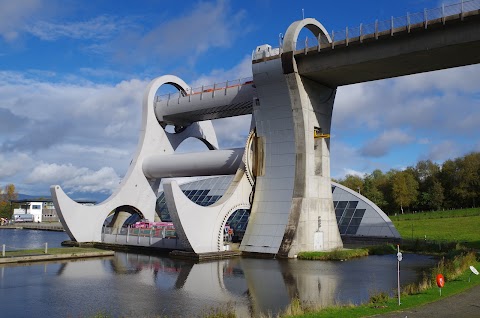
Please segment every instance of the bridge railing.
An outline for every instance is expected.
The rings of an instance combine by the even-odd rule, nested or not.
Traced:
[[[405,16],[397,17],[392,16],[390,20],[378,21],[368,24],[361,24],[356,27],[348,27],[343,30],[337,31],[333,31],[330,35],[333,43],[331,44],[332,48],[339,44],[343,44],[347,45],[352,42],[362,41],[367,38],[377,37],[380,35],[388,34],[393,35],[397,32],[404,31],[409,31],[413,27],[423,27],[428,28],[429,22],[440,21],[445,22],[446,18],[453,16],[458,16],[461,20],[465,14],[472,11],[480,10],[480,0],[470,0],[431,9],[425,9],[423,12],[409,13]],[[317,38],[308,38],[304,41],[298,41],[296,48],[299,50],[316,47],[320,49],[329,44],[321,43],[319,48]]]
[[[161,227],[149,228],[135,228],[125,227],[117,228],[107,227],[103,227],[102,234],[109,234],[121,236],[140,237],[165,238],[171,238],[176,237],[176,233],[175,229],[169,226],[159,226]]]
[[[193,88],[186,94],[179,92],[167,94],[159,95],[156,96],[156,101],[163,101],[167,100],[178,99],[182,97],[186,97],[195,95],[199,95],[201,96],[209,94],[212,96],[223,91],[225,92],[229,89],[237,88],[239,90],[243,85],[247,85],[253,83],[253,77],[245,77],[247,78],[242,78],[219,83],[216,83],[212,85],[206,85],[194,88]]]
[[[429,23],[438,22],[444,22],[451,16],[461,19],[470,12],[480,10],[480,0],[468,0],[431,9],[426,9],[422,12],[408,13],[404,16],[398,17],[391,17],[390,19],[367,24],[362,23],[358,26],[354,27],[347,27],[343,30],[333,31],[329,34],[333,43],[329,43],[322,41],[319,47],[318,39],[314,37],[308,37],[305,39],[298,39],[296,46],[296,50],[305,50],[306,53],[308,49],[317,47],[319,50],[325,47],[329,47],[333,48],[337,45],[348,45],[353,42],[361,42],[365,39],[372,38],[387,34],[393,35],[398,32],[405,31],[409,32],[411,28],[416,28],[421,27],[428,28]]]

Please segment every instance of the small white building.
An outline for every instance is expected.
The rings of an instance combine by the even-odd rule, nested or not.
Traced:
[[[39,198],[41,199],[25,200],[12,200],[11,203],[20,205],[19,207],[14,209],[12,218],[16,222],[58,222],[59,218],[57,214],[52,199],[45,199]],[[94,201],[82,200],[76,201],[76,202],[83,205],[93,205],[97,202]]]
[[[22,202],[19,208],[14,209],[13,214],[13,220],[17,222],[42,222],[42,210],[43,202]]]

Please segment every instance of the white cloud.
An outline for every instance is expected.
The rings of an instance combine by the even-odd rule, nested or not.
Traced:
[[[410,135],[398,129],[392,129],[394,130],[385,131],[379,136],[372,140],[368,142],[360,149],[360,153],[364,156],[371,157],[380,157],[386,155],[390,149],[398,145],[404,145],[412,142],[415,138]]]
[[[43,1],[39,0],[33,0],[11,1],[5,0],[0,2],[0,35],[5,41],[9,42],[15,40],[23,30],[24,25],[34,16],[43,10]]]
[[[442,162],[448,159],[451,159],[462,156],[465,152],[462,151],[452,140],[446,140],[439,143],[433,145],[429,148],[427,153],[421,156],[424,159],[429,159],[436,162]],[[467,152],[474,150],[475,149],[471,149],[466,151]]]
[[[59,83],[42,80],[11,72],[0,72],[0,114],[6,115],[1,117],[10,123],[7,130],[0,133],[0,152],[3,156],[0,165],[0,176],[8,177],[9,181],[17,185],[22,189],[35,193],[47,193],[52,179],[48,174],[51,170],[58,172],[59,183],[77,191],[106,191],[112,188],[110,179],[115,185],[119,179],[114,177],[124,174],[135,150],[140,129],[141,107],[143,93],[148,83],[140,80],[124,81],[114,85],[101,85],[83,81],[76,83]],[[83,178],[79,175],[72,176],[66,172],[76,169],[87,174]],[[32,175],[26,176],[26,171],[33,171],[42,177],[37,179]],[[15,153],[22,153],[25,160],[20,160],[15,157]],[[102,176],[107,178],[103,187],[99,180]],[[21,186],[26,177],[30,184]]]
[[[111,167],[103,167],[96,172],[84,167],[77,167],[70,164],[48,164],[42,163],[34,168],[34,170],[27,176],[26,181],[28,183],[40,183],[38,182],[54,184],[61,182],[63,187],[70,192],[94,192],[111,193],[118,185],[120,181],[119,177]]]
[[[23,171],[27,167],[31,164],[32,160],[28,155],[23,153],[16,152],[9,154],[0,154],[0,180],[4,181],[8,178],[10,178]]]
[[[177,63],[180,59],[183,63],[192,64],[200,54],[215,48],[229,48],[237,38],[250,31],[248,20],[246,18],[246,11],[240,10],[233,12],[228,1],[219,0],[215,2],[199,2],[193,6],[188,8],[178,17],[163,22],[144,32],[134,30],[123,32],[121,36],[103,45],[96,45],[93,49],[98,52],[108,52],[114,55],[116,60],[152,64],[159,63],[163,65],[170,63]]]
[[[26,27],[25,30],[35,36],[43,40],[50,41],[58,40],[60,38],[68,38],[86,40],[105,40],[110,39],[121,32],[131,28],[135,28],[135,24],[129,20],[106,15],[102,15],[86,21],[56,23],[44,21],[40,21]]]

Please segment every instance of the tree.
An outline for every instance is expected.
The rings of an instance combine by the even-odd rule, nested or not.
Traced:
[[[417,200],[418,192],[418,183],[413,175],[410,171],[401,171],[393,175],[392,182],[392,194],[394,201],[400,208],[402,215],[404,212],[403,207],[408,207]]]
[[[385,209],[388,203],[385,199],[385,194],[381,191],[381,187],[386,181],[384,176],[382,172],[378,169],[373,171],[371,175],[366,175],[364,179],[364,189],[362,194],[374,203],[383,210]]]
[[[8,184],[3,188],[5,189],[0,189],[0,217],[9,218],[12,216],[11,205],[10,201],[15,200],[18,198],[18,193],[17,193],[14,185],[12,184]]]
[[[363,190],[364,182],[362,178],[356,175],[347,175],[344,180],[343,179],[340,183],[345,186],[353,190],[353,191],[360,192]]]
[[[471,206],[475,207],[478,202],[476,204],[475,199],[480,196],[480,153],[472,153],[456,160],[458,168],[457,174],[458,178],[458,182],[453,192],[458,195],[461,200],[462,200],[463,206]]]

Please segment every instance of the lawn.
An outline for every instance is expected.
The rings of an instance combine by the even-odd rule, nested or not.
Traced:
[[[393,223],[404,239],[423,239],[439,241],[460,242],[465,243],[466,246],[480,249],[480,209],[466,209],[464,210],[443,211],[419,213],[406,215],[395,216],[391,218]]]
[[[96,252],[104,252],[105,250],[98,249],[92,248],[66,247],[60,248],[49,248],[47,255],[70,254],[78,254]],[[7,251],[6,253],[6,257],[18,257],[32,255],[44,255],[44,249],[31,249],[33,250],[29,250]],[[0,252],[0,258],[2,257]]]

